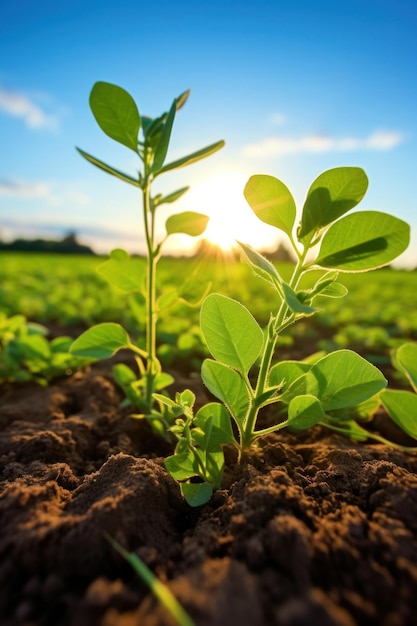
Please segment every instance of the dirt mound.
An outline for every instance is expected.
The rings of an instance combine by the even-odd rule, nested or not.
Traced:
[[[3,626],[165,626],[173,623],[129,566],[110,545],[103,533],[108,533],[130,551],[135,551],[173,592],[199,626],[313,626],[406,626],[414,624],[417,611],[417,458],[378,445],[358,446],[318,428],[297,437],[288,433],[268,436],[241,467],[227,467],[224,489],[218,491],[206,506],[191,510],[181,499],[178,487],[163,468],[163,457],[171,452],[170,444],[154,436],[146,421],[130,419],[128,410],[120,408],[121,394],[112,381],[109,367],[100,365],[43,389],[31,385],[5,388],[0,403],[0,617]]]

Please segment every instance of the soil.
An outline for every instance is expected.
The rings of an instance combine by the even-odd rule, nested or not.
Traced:
[[[128,550],[138,554],[175,595],[198,626],[409,626],[417,624],[417,458],[380,445],[357,445],[318,427],[297,437],[287,432],[268,436],[242,466],[227,468],[224,485],[205,506],[193,510],[183,502],[177,485],[165,471],[162,458],[171,452],[171,445],[154,435],[147,422],[129,417],[129,408],[120,408],[121,393],[112,381],[110,363],[101,363],[43,388],[35,385],[3,386],[0,401],[0,625],[4,626],[170,626],[174,623],[126,562],[116,553],[103,534],[108,533]],[[197,377],[179,377],[178,389],[193,386],[201,403],[207,399]]]

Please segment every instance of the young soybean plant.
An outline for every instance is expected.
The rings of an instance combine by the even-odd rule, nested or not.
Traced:
[[[162,371],[156,352],[156,329],[160,310],[178,299],[171,289],[166,302],[166,294],[157,298],[157,265],[164,243],[169,236],[180,233],[197,236],[204,232],[209,218],[202,214],[189,211],[171,215],[165,222],[166,235],[159,242],[156,237],[157,219],[157,210],[161,205],[171,203],[183,196],[189,187],[184,187],[164,196],[160,194],[153,195],[152,186],[156,178],[167,172],[189,165],[214,153],[224,145],[224,141],[219,141],[200,150],[174,161],[165,163],[175,116],[189,97],[189,90],[174,100],[169,111],[153,119],[140,115],[137,105],[131,95],[121,87],[104,82],[96,82],[92,89],[89,102],[94,117],[104,133],[133,152],[138,159],[141,168],[136,176],[131,176],[110,166],[80,149],[77,150],[85,159],[102,170],[137,188],[141,195],[147,254],[145,273],[125,251],[119,249],[112,252],[109,260],[102,264],[99,269],[112,284],[126,293],[138,293],[143,295],[146,308],[146,345],[144,349],[135,344],[121,325],[114,323],[104,323],[94,326],[81,335],[72,345],[71,353],[92,359],[108,358],[121,349],[128,348],[136,354],[140,375],[139,380],[128,366],[118,365],[114,371],[115,377],[128,394],[130,400],[146,415],[155,418],[154,425],[158,425],[158,415],[153,412],[153,393],[161,390],[173,382],[173,378]],[[165,425],[159,424],[162,433]]]
[[[365,404],[387,384],[380,371],[356,353],[349,350],[336,351],[316,360],[273,362],[279,335],[294,322],[313,315],[317,310],[317,300],[343,297],[348,291],[337,279],[340,272],[363,272],[386,265],[406,249],[409,242],[409,225],[394,217],[377,211],[363,211],[345,215],[361,201],[369,183],[365,171],[356,167],[341,167],[325,171],[315,180],[308,191],[299,226],[295,230],[296,208],[292,194],[281,181],[269,175],[255,175],[250,178],[244,190],[245,198],[259,219],[286,234],[297,259],[290,280],[286,282],[272,263],[248,245],[240,242],[243,255],[255,274],[269,283],[276,306],[266,328],[262,329],[247,308],[237,301],[220,294],[211,294],[204,301],[201,311],[201,329],[212,357],[202,362],[202,379],[212,394],[224,404],[210,403],[193,415],[194,397],[187,391],[168,402],[158,395],[158,400],[176,414],[177,421],[172,430],[179,441],[174,455],[166,459],[167,470],[180,482],[183,494],[191,505],[198,505],[206,501],[221,482],[223,467],[222,444],[232,444],[239,450],[239,458],[261,436],[289,427],[296,431],[320,424],[362,441],[374,436],[356,423],[355,415],[361,416],[368,405],[370,411],[375,403]],[[257,426],[260,409],[271,405],[276,405],[276,423],[264,429]],[[321,270],[312,287],[301,290],[299,281],[313,270]],[[233,433],[230,415],[236,428]]]

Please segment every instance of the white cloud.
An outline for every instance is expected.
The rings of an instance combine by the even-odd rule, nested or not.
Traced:
[[[372,133],[364,138],[352,137],[348,136],[339,138],[325,135],[311,135],[299,138],[289,137],[272,137],[264,139],[257,143],[246,146],[243,151],[244,155],[250,157],[267,157],[280,156],[285,154],[308,153],[341,152],[369,150],[390,150],[403,142],[404,138],[402,133],[395,131],[386,131],[380,130]]]
[[[285,114],[279,113],[275,113],[270,116],[269,120],[271,124],[278,126],[278,125],[282,125],[287,121],[287,117]]]
[[[33,129],[42,128],[53,130],[58,127],[58,119],[42,110],[42,108],[32,99],[28,96],[22,93],[5,89],[0,86],[0,109],[12,116],[22,118],[28,127]]]
[[[48,197],[51,192],[49,185],[44,182],[30,182],[18,181],[0,180],[0,195],[27,198],[31,198]]]
[[[88,195],[73,185],[38,181],[33,182],[17,180],[10,180],[0,179],[0,196],[6,196],[18,198],[32,199],[43,198],[48,205],[57,206],[71,203],[78,206],[86,206],[90,203],[90,199]]]

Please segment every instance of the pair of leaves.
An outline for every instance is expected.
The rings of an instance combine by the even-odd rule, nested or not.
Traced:
[[[305,240],[308,235],[313,234],[334,221],[359,203],[365,194],[368,184],[368,180],[365,173],[361,168],[351,167],[339,167],[324,172],[315,179],[308,192],[303,211],[298,237],[300,241]],[[244,190],[245,198],[259,219],[281,230],[291,237],[296,217],[296,207],[294,199],[288,188],[280,181],[273,176],[265,175],[255,175],[250,178]]]
[[[311,184],[304,206],[298,236],[299,241],[309,246],[316,234],[326,227],[330,226],[324,236],[318,256],[314,264],[326,268],[349,272],[358,272],[377,268],[389,263],[406,249],[409,243],[409,227],[405,222],[387,214],[373,211],[365,211],[340,218],[359,203],[365,194],[368,182],[365,172],[361,168],[351,167],[339,167],[324,172]],[[296,215],[295,203],[290,191],[282,182],[272,176],[257,175],[250,178],[245,188],[244,194],[254,213],[263,221],[285,232],[291,239]]]

